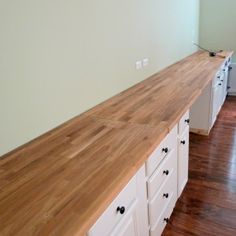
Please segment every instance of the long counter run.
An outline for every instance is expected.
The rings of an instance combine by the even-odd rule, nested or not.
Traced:
[[[36,235],[75,236],[73,235],[104,236],[112,235],[133,236],[160,235],[165,226],[178,198],[181,194],[188,178],[188,136],[189,130],[200,134],[208,135],[227,94],[227,69],[233,52],[222,52],[220,56],[210,57],[207,52],[199,51],[176,63],[67,122],[19,148],[1,157],[0,168],[0,236],[18,235],[23,236]],[[203,108],[201,100],[203,96],[205,102]],[[217,85],[223,88],[221,93]],[[181,159],[184,155],[186,160]]]

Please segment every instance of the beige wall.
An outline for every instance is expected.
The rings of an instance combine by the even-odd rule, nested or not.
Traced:
[[[236,26],[235,28],[236,22],[236,0],[201,0],[200,3],[201,7],[200,8],[200,44],[205,47],[209,48],[213,50],[218,50],[222,49],[227,50],[232,50],[236,51]],[[236,61],[236,57],[234,57],[234,61]]]
[[[0,155],[5,153],[49,130],[119,92],[146,78],[159,70],[192,53],[196,49],[192,45],[192,41],[198,41],[198,0],[101,0],[97,1],[81,0],[0,0],[0,7],[0,106],[1,110],[0,119]],[[139,72],[135,68],[135,61],[147,57],[151,60],[149,66]]]

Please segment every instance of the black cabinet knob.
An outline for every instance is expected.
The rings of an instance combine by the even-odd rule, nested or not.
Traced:
[[[217,78],[220,78],[220,76],[217,76]]]
[[[125,207],[123,206],[121,207],[117,207],[117,212],[121,213],[119,214],[124,214],[125,212]]]
[[[168,195],[170,194],[167,193],[163,194],[164,199],[165,198],[168,198],[170,196]]]
[[[181,144],[185,145],[187,143],[185,142],[187,141],[183,140],[182,139]]]
[[[163,147],[162,152],[167,153],[168,153],[169,149],[168,148],[164,148]]]
[[[165,170],[164,169],[163,174],[168,175],[169,175],[169,170]]]
[[[189,124],[190,123],[190,119],[186,119],[185,122],[185,123]]]
[[[164,220],[167,224],[169,222],[169,218],[164,218]]]
[[[220,83],[217,85],[221,86],[223,84]]]
[[[229,66],[228,69],[231,70],[232,70],[232,66]]]
[[[222,83],[224,80],[221,80]]]

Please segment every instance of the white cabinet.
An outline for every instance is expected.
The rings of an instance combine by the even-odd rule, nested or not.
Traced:
[[[197,133],[203,135],[208,135],[216,120],[221,108],[224,103],[227,94],[228,74],[228,59],[227,59],[215,76],[210,84],[204,89],[202,93],[195,102],[192,106],[190,110],[190,132]]]
[[[214,124],[218,114],[221,108],[223,101],[223,96],[224,94],[222,80],[223,82],[223,75],[221,74],[222,75],[217,75],[217,79],[212,87],[212,105],[211,122],[210,126],[211,128]]]
[[[223,91],[222,102],[222,106],[224,103],[227,95],[228,85],[228,76],[229,78],[228,73],[229,75],[228,71],[229,73],[228,63],[223,69],[223,82],[222,80],[223,84]]]
[[[140,235],[140,233],[138,227],[138,217],[137,205],[137,201],[135,201],[126,214],[119,223],[110,234],[112,236],[136,236]]]
[[[147,176],[151,176],[152,174],[162,162],[171,151],[176,149],[176,144],[177,130],[177,126],[174,128],[173,128],[171,132],[167,135],[156,149],[155,149],[146,162],[146,168]]]
[[[120,193],[110,205],[89,231],[87,235],[90,236],[148,236],[149,231],[148,226],[147,200],[146,188],[145,167],[143,166]]]
[[[181,193],[188,180],[188,166],[189,126],[189,111],[187,111],[176,125],[162,141],[149,157],[144,165],[130,181],[105,211],[89,231],[87,236],[160,236],[169,220],[176,203],[178,197]]]
[[[175,206],[176,200],[174,199],[170,199],[167,206],[163,212],[159,214],[161,215],[160,216],[156,224],[150,230],[150,236],[160,236],[162,233],[164,229],[167,224]]]
[[[146,162],[147,187],[148,195],[148,206],[150,230],[150,236],[160,236],[165,227],[174,208],[177,198],[177,143],[178,125],[176,125],[163,140],[159,146],[156,149],[150,156]]]
[[[183,133],[178,137],[178,196],[179,198],[188,180],[189,160],[189,127],[187,127]]]

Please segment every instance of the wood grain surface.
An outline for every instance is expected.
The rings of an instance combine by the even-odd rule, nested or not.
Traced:
[[[83,116],[66,126],[26,147],[0,162],[0,235],[80,235],[87,231],[109,204],[143,164],[147,158],[168,132],[165,125],[154,127],[104,120]]]
[[[127,183],[165,136],[201,93],[204,87],[210,82],[225,59],[221,58],[209,58],[205,52],[197,52],[191,56],[167,68],[146,80],[123,92],[42,136],[2,157],[0,161],[0,236],[17,235],[64,235],[68,236],[79,235],[84,235],[101,214]],[[231,56],[229,51],[225,56]]]
[[[96,117],[105,118],[133,123],[157,125],[162,121],[166,122],[170,129],[174,127],[174,126],[182,116],[191,106],[204,89],[215,76],[220,67],[225,60],[220,57],[209,57],[207,52],[199,51],[154,75],[145,81],[138,84],[99,105],[89,111],[87,113]],[[231,56],[231,52],[223,53],[226,57]]]

